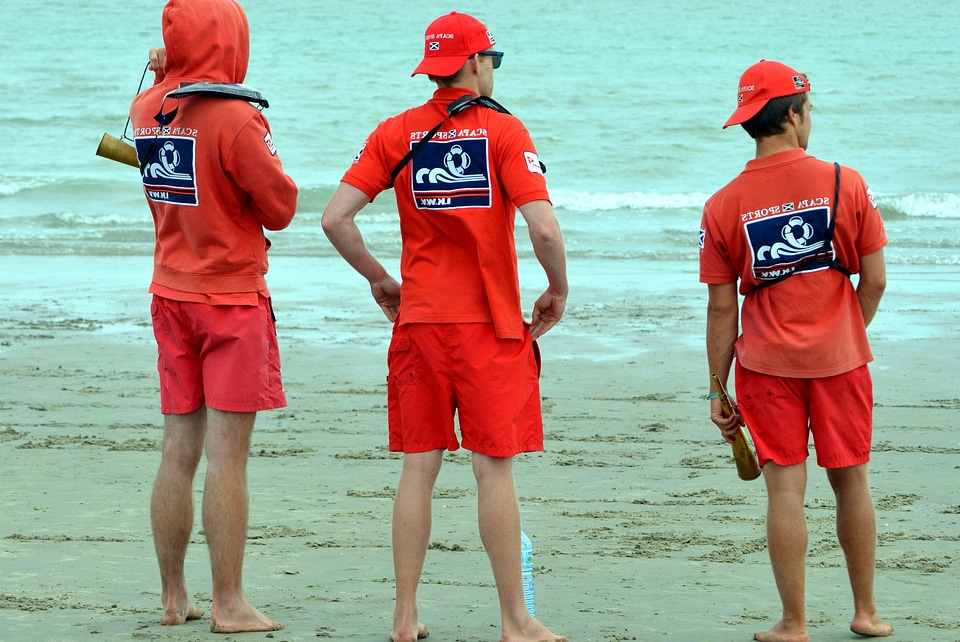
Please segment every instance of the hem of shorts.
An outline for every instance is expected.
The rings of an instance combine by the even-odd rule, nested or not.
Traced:
[[[161,414],[166,415],[180,415],[189,414],[195,412],[205,405],[202,402],[188,410],[186,410],[176,407],[169,407],[161,406]]]
[[[804,463],[809,459],[809,454],[803,454],[802,456],[798,456],[787,458],[785,462],[781,463],[774,458],[769,456],[760,462],[761,468],[768,463],[773,463],[778,466],[785,467],[792,466]]]
[[[466,445],[462,444],[452,449],[445,445],[433,447],[429,446],[425,447],[406,447],[390,445],[388,447],[389,452],[409,454],[415,454],[427,452],[431,452],[435,450],[442,450],[450,452],[454,452],[462,448],[470,452],[484,455],[489,457],[502,458],[507,458],[526,453],[543,452],[545,447],[541,446],[528,446],[518,449],[502,450],[495,452],[488,452],[480,450],[474,450]]]
[[[529,444],[514,448],[498,449],[488,449],[480,448],[474,449],[466,444],[462,444],[463,448],[472,452],[484,455],[489,457],[502,458],[508,458],[527,453],[542,452],[544,449],[543,445]]]
[[[182,410],[178,408],[167,408],[161,407],[161,414],[188,414],[194,412],[205,405],[209,408],[223,412],[244,413],[266,411],[288,407],[285,399],[283,400],[274,400],[256,404],[239,405],[223,404],[212,402],[202,403],[190,410]]]
[[[817,461],[818,466],[825,469],[839,469],[862,465],[868,463],[870,460],[870,455],[868,454],[863,456],[847,458],[842,460],[826,462]]]
[[[415,446],[407,447],[388,444],[388,451],[393,453],[416,454],[430,452],[437,450],[441,450],[450,452],[454,452],[460,449],[460,446],[450,449],[447,445],[429,446]]]

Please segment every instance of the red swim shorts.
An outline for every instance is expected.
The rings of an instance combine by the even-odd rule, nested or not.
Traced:
[[[511,457],[519,453],[543,450],[543,435],[539,389],[539,362],[534,344],[527,332],[522,340],[497,339],[492,324],[480,323],[448,324],[415,323],[395,325],[388,355],[388,389],[389,447],[391,451],[413,453],[442,449],[454,451],[460,447],[454,425],[454,414],[458,419],[462,446],[470,451],[494,457]]]
[[[873,398],[871,377],[866,365],[836,376],[811,379],[777,377],[748,370],[737,363],[736,376],[737,403],[755,445],[760,466],[771,460],[782,467],[803,462],[809,457],[808,445],[809,435],[813,435],[818,465],[824,468],[840,468],[863,464],[869,461],[871,447]]]
[[[286,406],[286,400],[280,376],[280,362],[275,323],[270,299],[260,296],[258,306],[216,305],[172,300],[155,295],[150,309],[158,350],[161,408],[162,414],[183,414],[195,411],[203,405],[226,412],[253,412]]]

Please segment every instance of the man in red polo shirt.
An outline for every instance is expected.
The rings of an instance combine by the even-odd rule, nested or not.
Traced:
[[[425,31],[424,58],[413,74],[426,74],[438,87],[430,101],[382,122],[367,140],[323,213],[322,227],[337,250],[370,283],[372,294],[394,326],[388,357],[389,449],[405,453],[394,507],[393,544],[396,579],[396,603],[391,640],[405,642],[426,637],[427,630],[418,620],[416,592],[429,541],[432,491],[446,450],[470,449],[478,490],[480,535],[492,565],[500,602],[502,639],[514,641],[564,641],[529,615],[524,604],[520,566],[520,519],[512,472],[514,455],[544,449],[538,385],[539,365],[534,341],[561,319],[568,291],[562,235],[551,206],[539,158],[523,124],[491,100],[494,72],[504,55],[492,49],[496,41],[484,25],[469,15],[454,12],[436,19]],[[401,219],[401,286],[365,247],[354,216],[380,192],[393,187]],[[529,325],[521,313],[514,228],[517,207],[529,227],[530,239],[550,285],[535,303]],[[460,441],[455,430],[454,414],[459,420]]]
[[[707,348],[710,371],[725,382],[735,355],[738,414],[724,418],[716,390],[711,390],[711,419],[731,443],[743,417],[753,438],[768,492],[767,537],[770,557],[783,608],[782,621],[754,638],[766,642],[804,642],[810,639],[805,623],[804,574],[807,534],[804,510],[809,435],[813,434],[818,464],[825,468],[836,497],[838,538],[846,559],[855,608],[850,630],[862,635],[887,636],[893,628],[879,618],[874,599],[876,521],[867,479],[872,433],[872,386],[867,363],[873,359],[865,330],[875,314],[886,283],[883,249],[887,242],[877,204],[858,172],[805,154],[812,124],[808,82],[803,75],[781,63],[763,60],[748,69],[740,79],[737,109],[723,127],[740,123],[756,142],[756,158],[747,162],[745,170],[706,202],[701,223],[700,281],[708,284]],[[858,273],[857,285],[848,277]]]

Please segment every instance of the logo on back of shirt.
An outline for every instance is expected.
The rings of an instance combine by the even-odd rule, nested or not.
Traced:
[[[431,141],[412,159],[411,176],[413,196],[417,208],[423,210],[435,210],[484,207],[491,207],[491,189],[486,138],[463,138],[450,140]]]
[[[180,137],[160,137],[155,138],[151,137],[136,138],[138,156],[152,154],[145,165],[142,179],[145,193],[148,199],[157,202],[188,206],[198,205],[196,181],[195,152],[195,139]]]
[[[760,281],[771,280],[796,271],[799,265],[805,260],[818,254],[823,250],[830,213],[829,207],[817,207],[803,210],[789,211],[783,214],[754,220],[745,224],[744,228],[751,253],[754,277]],[[815,262],[803,270],[825,268],[827,264]],[[833,256],[832,247],[829,253],[829,259]]]

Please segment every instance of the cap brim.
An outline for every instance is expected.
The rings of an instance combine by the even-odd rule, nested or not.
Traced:
[[[470,56],[462,55],[454,56],[437,56],[425,57],[411,74],[411,76],[422,74],[444,77],[452,76],[458,72]]]
[[[722,128],[724,129],[732,125],[741,124],[749,120],[754,116],[761,111],[768,101],[761,102],[744,105],[736,109],[734,113],[727,119]]]

